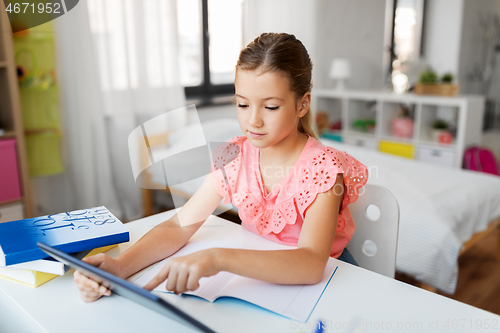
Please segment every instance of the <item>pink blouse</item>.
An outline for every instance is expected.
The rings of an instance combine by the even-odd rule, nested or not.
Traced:
[[[263,184],[259,161],[259,149],[251,145],[245,136],[240,136],[229,140],[214,151],[214,162],[213,169],[215,173],[217,191],[224,197],[223,203],[231,203],[238,208],[238,213],[242,221],[242,226],[250,231],[275,242],[293,246],[297,246],[300,233],[308,206],[315,200],[317,193],[326,192],[334,186],[336,181],[336,175],[340,173],[344,174],[344,198],[337,222],[336,232],[330,256],[335,258],[339,257],[353,235],[355,228],[353,220],[349,211],[348,204],[356,201],[361,187],[367,182],[368,176],[367,168],[345,152],[340,152],[331,147],[325,146],[317,140],[310,136],[296,163],[290,170],[283,180],[268,193]],[[341,187],[337,193],[341,194]]]

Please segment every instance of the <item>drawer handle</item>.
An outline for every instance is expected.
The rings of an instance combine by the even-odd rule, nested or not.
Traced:
[[[438,157],[441,156],[441,152],[438,150],[432,150],[431,154],[434,156]]]

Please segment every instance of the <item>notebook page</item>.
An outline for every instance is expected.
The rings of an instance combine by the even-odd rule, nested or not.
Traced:
[[[229,296],[239,298],[289,318],[297,320],[302,322],[306,322],[335,271],[338,266],[329,260],[324,272],[322,280],[318,284],[312,285],[283,285],[270,283],[236,275],[220,292],[218,296]]]
[[[132,282],[142,288],[158,274],[170,258],[183,256],[202,250],[216,247],[221,248],[244,248],[241,244],[223,241],[198,241],[196,242],[189,242],[182,248],[171,256],[161,261],[154,265],[148,270],[134,280]],[[222,272],[210,277],[202,277],[199,281],[199,288],[194,291],[185,292],[185,294],[195,295],[206,299],[212,302],[217,298],[217,294],[232,277],[235,275],[227,272]],[[153,290],[161,292],[171,292],[166,289],[166,282],[163,282]]]

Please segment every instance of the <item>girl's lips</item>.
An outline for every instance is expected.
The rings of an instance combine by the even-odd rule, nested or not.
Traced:
[[[250,131],[249,132],[253,138],[259,138],[265,135],[266,134],[262,134],[254,133]]]

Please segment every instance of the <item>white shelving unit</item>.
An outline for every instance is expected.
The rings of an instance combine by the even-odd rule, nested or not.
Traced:
[[[457,168],[461,168],[464,151],[469,145],[480,144],[482,135],[482,126],[485,100],[483,96],[466,95],[455,97],[445,97],[410,94],[398,94],[391,92],[319,90],[313,92],[312,110],[314,115],[321,111],[326,111],[329,116],[329,123],[342,120],[342,129],[339,133],[343,142],[420,160]],[[391,128],[391,120],[397,117],[398,110],[401,104],[407,106],[412,112],[414,125],[412,138],[400,138],[393,135]],[[430,136],[430,130],[435,119],[443,119],[456,124],[456,132],[450,144],[440,144]],[[374,119],[376,124],[372,131],[363,132],[352,126],[355,120],[369,118]]]

